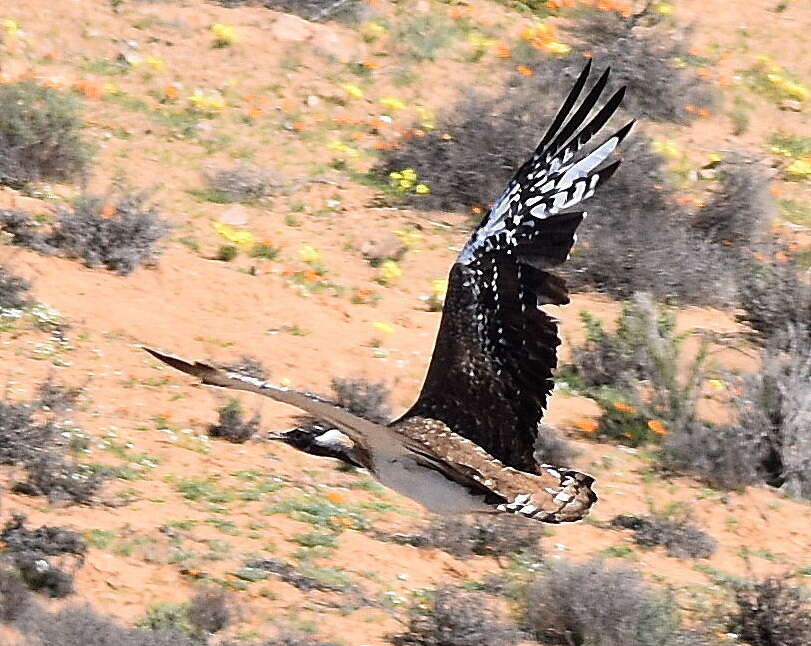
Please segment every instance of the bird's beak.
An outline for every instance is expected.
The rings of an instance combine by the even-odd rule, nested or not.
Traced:
[[[266,438],[270,440],[274,440],[283,441],[287,439],[285,433],[276,433],[272,432],[267,434]]]

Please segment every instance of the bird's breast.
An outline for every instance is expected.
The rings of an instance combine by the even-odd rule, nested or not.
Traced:
[[[440,472],[417,463],[413,458],[404,456],[380,462],[375,465],[375,475],[382,484],[416,501],[430,511],[442,515],[451,515],[487,511],[491,509],[483,502],[483,496],[475,494],[462,485],[447,478]]]

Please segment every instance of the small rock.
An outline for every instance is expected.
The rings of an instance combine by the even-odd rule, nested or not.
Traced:
[[[141,56],[136,53],[131,51],[126,50],[122,51],[118,54],[117,60],[125,63],[133,67],[135,67],[141,64],[143,60]]]
[[[800,101],[792,99],[783,99],[779,104],[780,109],[785,111],[802,112],[802,105]]]
[[[226,210],[218,219],[219,222],[232,226],[243,226],[247,224],[249,220],[249,215],[246,208],[240,204],[235,204]]]
[[[398,237],[390,233],[387,233],[368,240],[362,244],[360,250],[365,259],[373,264],[379,263],[389,259],[393,260],[397,260],[402,257],[406,250],[406,247]]]
[[[365,58],[367,51],[364,45],[345,35],[337,33],[327,28],[322,28],[318,34],[316,34],[313,40],[314,49],[321,55],[326,57],[333,58],[339,62],[345,64]]]
[[[703,180],[713,180],[717,178],[718,174],[716,170],[712,169],[705,169],[707,168],[698,170],[698,177]]]
[[[270,30],[272,35],[279,40],[289,42],[302,42],[308,40],[313,34],[313,26],[305,20],[289,14],[281,14],[271,26]]]
[[[318,96],[314,95],[309,95],[306,100],[306,103],[308,107],[315,107],[319,105],[321,101],[321,100]]]

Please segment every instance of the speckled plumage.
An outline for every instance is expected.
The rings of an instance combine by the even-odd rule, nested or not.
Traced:
[[[567,522],[581,519],[597,499],[591,476],[567,468],[537,464],[533,456],[538,428],[550,392],[558,342],[556,321],[540,309],[543,304],[565,304],[569,300],[564,282],[546,270],[564,262],[576,239],[575,230],[587,214],[568,210],[591,196],[616,169],[619,161],[607,161],[631,129],[631,122],[583,155],[582,150],[611,117],[623,99],[624,88],[615,92],[590,120],[608,78],[607,69],[575,110],[591,69],[588,63],[531,158],[518,171],[470,238],[451,269],[447,295],[433,357],[419,398],[403,416],[387,425],[367,421],[315,395],[282,388],[251,377],[148,350],[152,355],[207,384],[259,393],[303,410],[328,424],[310,431],[321,435],[310,437],[301,428],[274,436],[301,450],[366,467],[379,481],[439,513],[513,513],[544,522]]]

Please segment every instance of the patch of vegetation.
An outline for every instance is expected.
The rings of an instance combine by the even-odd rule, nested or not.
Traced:
[[[538,523],[527,523],[522,519],[504,515],[485,519],[478,517],[471,521],[464,518],[439,517],[417,534],[397,534],[385,537],[389,540],[421,547],[438,548],[459,558],[468,558],[475,555],[502,557],[509,557],[521,552],[528,551],[540,556],[540,540],[544,534],[543,526]]]
[[[253,575],[254,580],[267,577],[267,573],[275,574],[284,582],[304,591],[313,590],[343,591],[351,587],[351,582],[345,573],[337,568],[328,568],[318,567],[306,562],[297,568],[279,559],[255,559],[247,562],[242,572],[246,574],[250,572],[258,573]]]
[[[368,13],[368,7],[360,0],[259,0],[258,4],[270,10],[291,13],[311,21],[325,21],[334,20],[343,22],[354,23],[364,19]],[[215,0],[219,4],[226,7],[235,7],[250,4],[256,4],[255,0]]]
[[[675,319],[671,313],[659,309],[648,294],[635,294],[633,301],[623,308],[615,334],[606,332],[598,319],[586,313],[581,314],[588,331],[587,343],[573,351],[574,364],[571,369],[583,392],[595,398],[604,408],[597,430],[600,435],[634,446],[678,432],[696,419],[696,408],[705,371],[706,343],[702,343],[698,353],[688,367],[686,380],[680,377],[681,346],[687,335],[675,334]]]
[[[577,454],[577,450],[559,433],[549,425],[541,422],[538,427],[538,433],[534,449],[534,459],[540,464],[566,465],[571,464],[574,458]]]
[[[13,622],[23,615],[29,608],[31,604],[31,594],[28,588],[21,578],[18,572],[7,568],[2,568],[0,571],[0,623],[8,624]]]
[[[678,634],[679,622],[676,603],[669,593],[652,588],[644,583],[638,573],[624,568],[611,568],[597,561],[580,564],[559,561],[554,563],[527,588],[523,601],[525,626],[543,643],[558,644],[593,644],[601,646],[663,646],[671,644]]]
[[[651,9],[626,17],[617,11],[584,11],[574,20],[569,29],[582,43],[569,55],[572,60],[580,60],[582,51],[587,50],[602,67],[611,67],[613,79],[617,85],[627,85],[628,91],[624,104],[629,113],[652,121],[685,123],[697,110],[712,105],[713,97],[708,86],[684,66],[678,66],[676,61],[689,57],[689,39],[672,36],[655,25],[656,15]]]
[[[82,126],[79,101],[72,96],[38,84],[32,81],[25,81],[0,85],[0,184],[20,188],[33,181],[44,180],[71,180],[85,173],[90,157],[89,149],[79,136]]]
[[[621,515],[614,518],[610,523],[615,526],[634,531],[634,539],[637,544],[644,546],[651,547],[660,545],[665,547],[669,555],[678,558],[707,558],[713,554],[718,543],[710,536],[684,519],[677,520],[662,516],[653,516],[641,517],[630,515]]]
[[[26,305],[31,301],[24,295],[30,287],[29,283],[23,279],[17,276],[5,267],[0,266],[0,310],[9,309],[20,309]]]
[[[73,569],[82,566],[87,548],[84,540],[80,534],[63,528],[45,526],[32,530],[25,527],[25,516],[16,513],[8,520],[0,534],[0,541],[4,547],[0,554],[7,558],[19,573],[21,579],[30,589],[42,592],[52,597],[65,597],[73,592],[73,574],[64,569],[66,564],[71,564]]]
[[[804,646],[811,643],[811,609],[801,590],[788,584],[784,579],[770,578],[747,588],[740,589],[735,593],[738,610],[736,617],[732,617],[730,629],[740,636],[741,640],[753,646]]]
[[[734,247],[738,251],[744,251],[752,247],[762,247],[767,238],[769,226],[775,215],[775,206],[769,191],[769,178],[757,159],[753,158],[741,153],[728,153],[716,167],[721,182],[717,192],[698,212],[693,220],[693,228],[702,232],[706,239],[715,244],[721,244]]]
[[[151,605],[147,610],[144,616],[138,623],[138,627],[150,631],[164,631],[190,635],[195,635],[197,632],[190,619],[189,604],[181,603],[160,602]]]
[[[258,413],[248,420],[244,418],[240,399],[231,399],[226,405],[218,409],[218,420],[216,424],[209,426],[207,431],[209,436],[222,438],[234,443],[243,443],[250,439],[259,430],[260,419]]]
[[[783,251],[778,251],[772,255],[772,260],[764,263],[752,262],[740,269],[740,296],[743,313],[738,316],[740,320],[747,323],[760,335],[763,340],[775,342],[780,340],[787,341],[786,331],[791,327],[795,334],[804,335],[811,338],[811,271],[802,276],[796,260]]]
[[[315,526],[338,530],[349,528],[360,530],[368,529],[369,523],[360,510],[344,505],[339,505],[322,496],[305,494],[278,502],[263,509],[263,513],[273,515],[271,514],[283,513],[296,520],[309,523]]]
[[[427,604],[417,604],[411,608],[407,632],[390,637],[390,641],[397,646],[478,646],[483,643],[492,646],[510,646],[518,642],[518,632],[515,627],[502,623],[483,595],[447,587],[436,590]]]
[[[268,172],[245,163],[241,163],[231,168],[214,169],[205,171],[203,176],[207,189],[201,195],[209,201],[220,203],[248,203],[255,202],[271,194],[275,184]]]
[[[143,192],[132,192],[119,187],[116,195],[105,197],[86,195],[79,197],[73,207],[59,212],[48,233],[41,233],[28,215],[17,212],[0,212],[0,225],[6,233],[10,234],[12,243],[30,248],[43,253],[59,254],[82,259],[88,267],[104,266],[123,275],[129,274],[140,265],[152,262],[159,252],[156,244],[169,230],[168,222],[161,218],[155,206],[147,204],[148,195]]]
[[[89,505],[104,479],[103,475],[67,459],[64,455],[66,449],[54,416],[43,408],[49,396],[47,392],[38,402],[0,402],[0,465],[21,466],[27,478],[13,485],[13,490],[22,494],[47,496],[52,502],[65,501]]]

